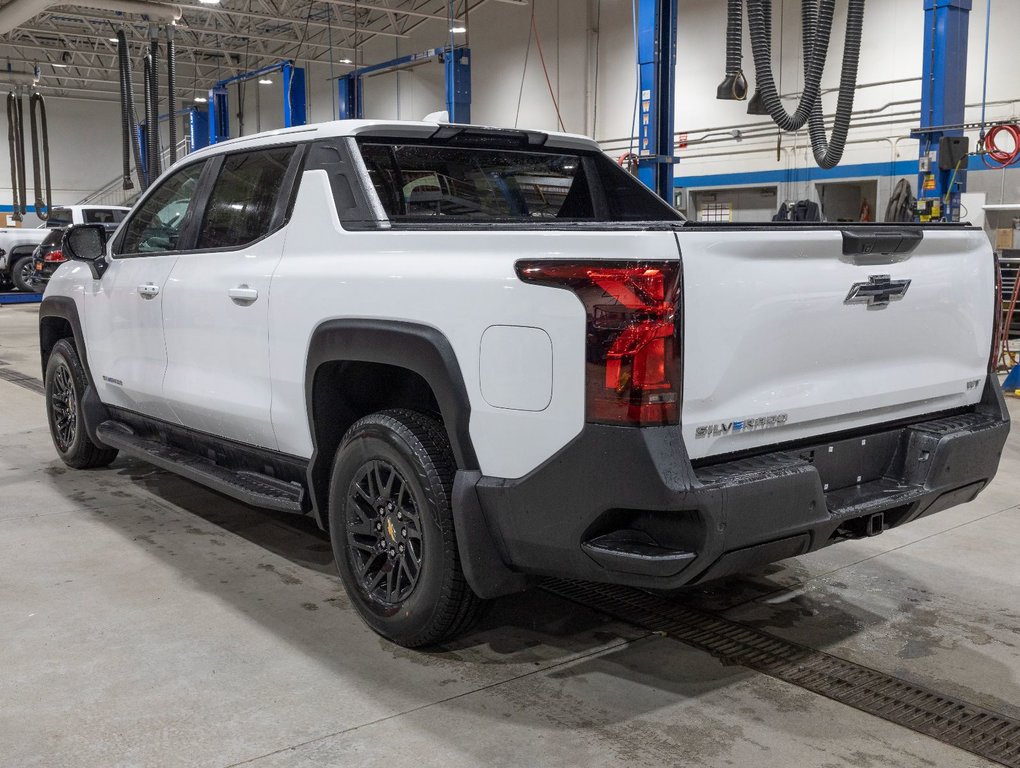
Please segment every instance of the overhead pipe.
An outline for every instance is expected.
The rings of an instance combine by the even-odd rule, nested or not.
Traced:
[[[14,29],[23,25],[36,16],[54,7],[82,7],[119,13],[145,16],[154,23],[171,24],[181,19],[183,12],[178,5],[149,2],[145,0],[13,0],[0,9],[0,35],[6,34]]]

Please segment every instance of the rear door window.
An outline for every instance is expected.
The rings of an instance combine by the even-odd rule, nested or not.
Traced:
[[[224,160],[206,206],[196,245],[197,249],[225,249],[245,246],[264,237],[283,223],[277,212],[277,206],[291,160],[296,150],[295,146],[286,146],[228,155]]]

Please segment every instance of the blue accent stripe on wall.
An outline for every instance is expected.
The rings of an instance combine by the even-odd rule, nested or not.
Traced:
[[[865,177],[873,177],[902,176],[910,178],[915,185],[918,172],[918,160],[911,159],[892,162],[880,162],[844,165],[828,170],[817,167],[786,169],[766,171],[689,176],[676,176],[674,183],[674,187],[691,188],[721,186],[753,186]],[[977,156],[968,159],[968,172],[989,170]]]

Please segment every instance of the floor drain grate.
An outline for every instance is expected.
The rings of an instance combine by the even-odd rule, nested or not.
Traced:
[[[811,648],[787,641],[768,633],[707,613],[677,605],[664,598],[625,587],[555,580],[543,581],[544,590],[652,631],[661,632],[731,663],[739,664],[900,725],[1011,768],[1020,768],[1020,721]]]
[[[0,380],[4,380],[22,387],[38,394],[45,394],[45,388],[42,381],[38,379],[15,371],[5,367],[0,369]]]

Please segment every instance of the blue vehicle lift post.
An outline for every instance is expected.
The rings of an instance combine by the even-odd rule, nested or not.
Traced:
[[[919,168],[918,193],[919,211],[927,205],[925,218],[955,220],[960,209],[960,193],[966,189],[966,158],[954,175],[954,169],[939,169],[939,145],[942,137],[963,137],[963,129],[939,129],[944,126],[962,125],[965,120],[966,86],[969,20],[973,0],[923,0],[925,17],[923,54],[922,95],[920,129],[915,135],[920,141],[921,164],[930,166],[927,172]],[[944,202],[948,196],[948,207]]]
[[[289,127],[304,125],[307,121],[305,82],[305,69],[296,66],[290,61],[277,63],[216,82],[209,91],[208,104],[209,144],[213,144],[230,138],[228,95],[227,87],[232,84],[263,77],[274,72],[281,72],[283,77],[283,104],[284,126]]]
[[[446,101],[450,122],[469,123],[471,119],[470,111],[471,99],[470,63],[471,52],[467,46],[458,46],[451,48],[439,47],[376,64],[357,68],[338,78],[338,119],[360,119],[364,117],[363,94],[363,81],[368,76],[418,66],[429,61],[437,60],[444,65]]]
[[[674,142],[677,23],[677,0],[640,0],[638,8],[638,58],[640,73],[640,86],[637,166],[639,179],[667,202],[673,203],[675,148]]]

